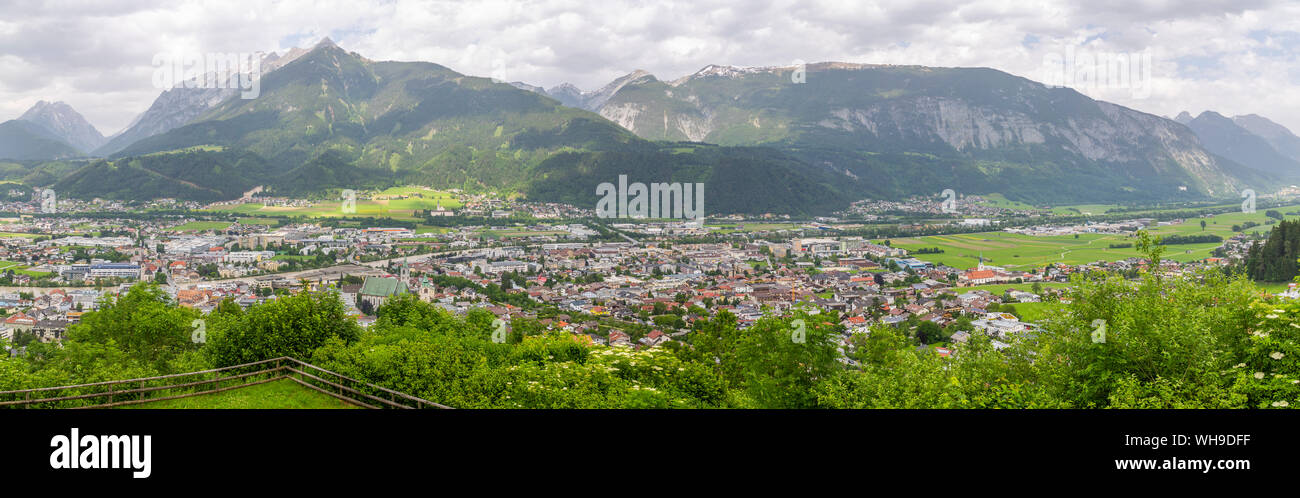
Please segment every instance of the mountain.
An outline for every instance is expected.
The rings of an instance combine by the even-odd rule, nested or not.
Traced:
[[[615,94],[625,86],[639,81],[646,77],[653,79],[651,74],[643,70],[637,70],[614,80],[598,90],[587,92],[581,90],[572,84],[566,83],[539,92],[556,99],[566,106],[595,111],[599,109]],[[529,85],[530,89],[537,89]]]
[[[64,142],[71,145],[84,153],[89,153],[104,143],[106,138],[79,113],[70,106],[63,102],[53,102],[40,101],[17,119],[40,125]]]
[[[43,126],[27,120],[17,119],[0,123],[0,159],[5,159],[26,161],[33,160],[53,160],[77,157],[85,155]]]
[[[1206,149],[1218,155],[1253,169],[1287,178],[1300,176],[1300,161],[1281,153],[1265,138],[1239,125],[1237,120],[1229,118],[1212,111],[1205,111],[1193,119],[1187,119],[1190,115],[1185,112],[1180,114],[1178,119],[1194,132]],[[1271,122],[1255,116],[1259,119],[1247,118],[1243,120],[1258,128],[1268,129]]]
[[[1109,201],[1231,196],[1243,187],[1270,184],[1275,179],[1218,157],[1206,150],[1187,128],[1167,119],[1092,99],[1068,88],[1055,88],[992,69],[853,64],[832,62],[796,67],[755,68],[712,65],[670,83],[638,72],[623,79],[617,90],[595,111],[646,139],[703,142],[734,146],[769,146],[817,167],[839,173],[844,189],[872,197],[894,198],[907,195],[934,195],[948,187],[964,193],[1000,193],[1028,202]],[[795,70],[805,69],[804,83],[796,83]]]
[[[124,129],[111,137],[101,146],[93,150],[95,156],[108,156],[114,154],[140,140],[166,132],[188,123],[222,102],[239,94],[241,90],[231,81],[227,81],[226,88],[200,88],[194,83],[198,78],[193,78],[187,82],[182,83],[161,93],[146,111],[139,115]],[[263,75],[280,68],[308,51],[295,47],[282,56],[273,52],[261,59],[261,71]]]
[[[590,93],[567,84],[543,91],[538,87],[464,75],[434,63],[374,61],[326,42],[263,76],[257,99],[224,98],[181,126],[137,141],[104,160],[92,163],[54,185],[63,195],[71,197],[229,199],[257,184],[279,195],[330,197],[336,190],[418,184],[475,191],[501,190],[523,194],[529,199],[596,207],[595,186],[627,174],[629,182],[705,182],[708,213],[823,214],[859,199],[935,195],[947,187],[964,194],[1002,193],[1012,199],[1041,204],[1231,198],[1244,187],[1263,189],[1281,182],[1276,170],[1258,170],[1208,151],[1192,130],[1175,122],[990,69],[821,63],[807,66],[804,84],[791,77],[798,68],[742,68],[714,65],[669,83],[638,70]]]
[[[253,99],[226,98],[180,127],[136,141],[105,160],[92,163],[54,185],[63,196],[123,199],[169,197],[203,200],[232,199],[256,184],[282,195],[321,195],[343,188],[379,187],[407,183],[474,190],[502,189],[523,193],[535,201],[560,200],[594,208],[596,184],[627,174],[632,182],[707,182],[710,212],[785,213],[823,212],[847,205],[852,195],[837,188],[831,175],[814,171],[779,151],[645,141],[594,113],[564,106],[543,94],[483,78],[463,75],[434,63],[374,61],[324,42],[293,61],[262,76],[260,97]],[[751,182],[772,179],[733,193],[730,183],[737,176]]]
[[[1289,129],[1266,118],[1254,114],[1234,116],[1233,121],[1239,126],[1254,134],[1263,138],[1278,152],[1296,161],[1300,161],[1300,138],[1293,134]]]

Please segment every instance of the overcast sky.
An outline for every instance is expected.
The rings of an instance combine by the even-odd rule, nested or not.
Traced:
[[[1208,109],[1228,115],[1256,113],[1300,131],[1300,2],[1261,0],[1210,1],[1202,0],[975,1],[891,0],[658,1],[499,0],[477,2],[345,0],[226,0],[220,1],[0,0],[0,121],[15,118],[38,100],[66,101],[107,135],[117,132],[148,107],[160,91],[152,86],[155,53],[281,51],[329,36],[341,46],[375,60],[431,60],[463,73],[504,78],[549,87],[566,81],[591,90],[635,69],[644,69],[667,81],[690,73],[710,64],[749,66],[788,65],[797,60],[991,67],[1043,82],[1045,60],[1053,54],[1151,54],[1150,92],[1127,86],[1078,88],[1090,96],[1169,117],[1184,109],[1196,114]]]

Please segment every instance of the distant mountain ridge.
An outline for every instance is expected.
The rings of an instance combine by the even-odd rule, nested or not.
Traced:
[[[77,157],[85,155],[43,126],[27,120],[16,119],[0,123],[0,159],[27,161],[38,160],[54,160]]]
[[[1196,134],[1207,150],[1253,169],[1287,178],[1300,176],[1300,138],[1296,138],[1288,129],[1257,115],[1239,116],[1229,118],[1212,111],[1206,111],[1194,118],[1185,110],[1174,119],[1187,126]]]
[[[824,62],[804,66],[744,67],[709,65],[692,74],[667,82],[640,71],[611,82],[602,102],[583,99],[578,103],[646,139],[703,142],[734,146],[765,146],[779,149],[810,164],[843,175],[844,188],[877,198],[932,194],[949,187],[972,193],[1000,192],[1024,200],[1055,203],[1078,193],[1095,199],[1180,198],[1188,194],[1213,197],[1230,195],[1245,186],[1273,183],[1270,173],[1252,170],[1205,149],[1194,134],[1170,120],[1087,97],[1071,89],[1053,88],[996,70],[981,68],[949,68]],[[567,86],[547,93],[572,95]],[[803,83],[796,83],[795,71],[803,71]]]
[[[1192,128],[1167,119],[1087,97],[1069,88],[1054,88],[992,69],[881,65],[829,62],[797,67],[741,67],[713,65],[669,82],[641,70],[627,74],[592,92],[565,84],[550,88],[465,75],[431,62],[372,61],[327,40],[263,73],[258,99],[168,90],[154,106],[167,108],[136,120],[143,138],[114,137],[120,147],[106,160],[90,162],[54,185],[65,196],[121,199],[166,197],[226,201],[258,184],[279,195],[327,197],[343,188],[368,188],[410,183],[475,191],[504,190],[525,194],[528,199],[595,207],[595,186],[627,173],[631,182],[704,182],[710,213],[825,214],[859,199],[935,195],[949,187],[963,194],[1002,193],[1012,199],[1039,204],[1235,198],[1242,188],[1268,189],[1287,180],[1285,168],[1262,168],[1211,150]]]
[[[64,102],[48,102],[41,100],[17,119],[41,125],[55,136],[84,153],[89,153],[101,145],[106,141],[105,137],[78,112]]]
[[[193,84],[191,79],[161,93],[146,111],[137,116],[126,128],[111,137],[93,151],[96,156],[110,156],[141,140],[166,132],[189,123],[217,105],[239,94],[240,88],[228,81],[225,88],[200,88]],[[279,68],[308,52],[304,49],[294,47],[282,56],[272,52],[261,59],[261,70],[263,75]]]
[[[829,174],[804,171],[806,166],[777,151],[649,142],[593,113],[565,106],[536,92],[483,78],[463,75],[434,63],[373,61],[328,42],[261,78],[261,95],[255,99],[227,98],[184,125],[134,142],[106,160],[91,163],[54,186],[64,196],[113,198],[170,197],[203,200],[228,200],[258,184],[279,195],[318,196],[344,188],[355,189],[409,183],[474,190],[503,189],[525,193],[529,199],[595,206],[595,185],[627,173],[633,182],[710,182],[708,209],[718,212],[819,213],[847,205],[852,196],[837,190]],[[727,178],[770,179],[735,191]]]

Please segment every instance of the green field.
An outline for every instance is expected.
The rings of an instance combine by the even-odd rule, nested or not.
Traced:
[[[309,389],[287,379],[275,381],[211,394],[132,405],[122,408],[167,409],[350,409],[359,407],[345,403],[338,399]]]
[[[230,222],[212,221],[194,221],[166,229],[169,231],[198,231],[219,230],[223,230],[229,227],[231,224]]]
[[[971,268],[977,265],[982,254],[986,264],[1024,270],[1056,263],[1073,265],[1100,261],[1111,261],[1139,256],[1135,248],[1109,248],[1110,244],[1135,243],[1134,238],[1120,234],[1087,234],[1055,236],[1035,236],[996,232],[889,239],[893,246],[911,250],[938,246],[945,253],[915,255],[920,259],[959,268]],[[1206,226],[1203,230],[1200,225],[1201,218],[1193,218],[1176,225],[1151,227],[1149,231],[1154,235],[1183,235],[1216,234],[1226,239],[1234,235],[1231,226],[1250,221],[1261,224],[1247,231],[1267,231],[1265,210],[1254,213],[1231,213],[1205,218]],[[1166,259],[1183,262],[1195,261],[1209,257],[1219,243],[1167,245]],[[1273,208],[1282,213],[1300,210],[1300,205]],[[1300,216],[1287,216],[1286,219],[1300,219]]]
[[[247,203],[233,207],[212,209],[211,212],[227,212],[245,215],[262,215],[324,217],[388,217],[396,219],[411,220],[419,219],[415,216],[415,211],[436,209],[440,203],[444,209],[456,209],[462,207],[462,203],[451,193],[420,187],[409,186],[389,188],[383,191],[370,193],[360,193],[362,197],[368,196],[374,198],[356,200],[356,213],[342,213],[342,201],[317,202],[310,206],[296,207],[265,206],[258,203]]]
[[[1014,303],[1010,304],[1016,311],[1019,315],[1022,321],[1029,322],[1038,322],[1048,317],[1061,312],[1065,306],[1058,302],[1042,302],[1038,303]]]
[[[1021,202],[1009,200],[1003,195],[999,193],[980,195],[984,200],[976,204],[987,206],[1007,209],[1020,210],[1033,210],[1034,206]]]
[[[268,226],[275,225],[279,220],[272,218],[238,218],[238,223],[245,225],[261,225]]]

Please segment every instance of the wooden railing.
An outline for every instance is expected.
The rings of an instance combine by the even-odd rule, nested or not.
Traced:
[[[288,357],[276,358],[221,368],[160,376],[74,385],[9,391],[0,391],[0,408],[108,408],[204,395],[286,379],[354,405],[372,409],[385,408],[413,409],[426,408],[446,409],[450,407],[352,378]],[[177,395],[168,392],[179,391]]]

